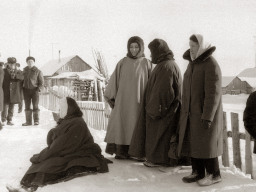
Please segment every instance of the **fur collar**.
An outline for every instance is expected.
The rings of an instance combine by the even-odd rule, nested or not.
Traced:
[[[206,51],[193,61],[193,62],[204,61],[212,55],[212,54],[216,49],[216,47],[214,46],[210,48]],[[189,49],[184,53],[183,57],[184,59],[189,61],[192,62],[190,55],[190,49]]]

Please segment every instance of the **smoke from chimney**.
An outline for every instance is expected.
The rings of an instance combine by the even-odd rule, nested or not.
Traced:
[[[60,56],[61,50],[59,50],[59,63],[61,61],[61,57]]]

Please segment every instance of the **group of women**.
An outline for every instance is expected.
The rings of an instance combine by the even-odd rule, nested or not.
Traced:
[[[182,82],[180,70],[174,59],[174,55],[164,40],[160,39],[155,39],[149,43],[148,47],[151,53],[151,61],[145,58],[144,53],[144,44],[142,39],[138,36],[132,37],[128,40],[127,49],[127,56],[120,60],[111,76],[105,91],[104,96],[112,109],[106,134],[105,141],[107,143],[106,152],[113,155],[114,153],[116,159],[135,159],[140,161],[144,161],[144,165],[148,167],[185,165],[192,164],[192,173],[181,180],[187,183],[196,182],[202,186],[210,185],[221,181],[219,166],[218,161],[218,156],[222,155],[223,146],[222,142],[222,120],[223,114],[221,97],[222,93],[221,88],[221,81],[222,77],[220,68],[217,62],[212,55],[216,48],[205,41],[202,35],[196,34],[190,37],[189,42],[190,49],[185,52],[183,56],[189,63]]]

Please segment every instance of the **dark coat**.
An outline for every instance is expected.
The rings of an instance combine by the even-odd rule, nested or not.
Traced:
[[[222,94],[221,83],[222,77],[220,68],[216,60],[210,55],[215,51],[216,47],[212,47],[192,62],[191,59],[189,50],[185,52],[183,58],[190,61],[184,76],[182,102],[182,106],[179,127],[179,135],[178,156],[189,156],[195,158],[214,158],[223,154],[223,117],[222,100],[221,98]],[[202,120],[206,120],[211,121],[211,127],[207,129],[202,126]],[[189,135],[190,139],[186,136]]]
[[[22,98],[21,91],[22,93],[22,85],[21,83],[24,78],[22,71],[18,70],[15,69],[13,73],[11,74],[10,70],[7,65],[7,68],[4,69],[4,78],[3,83],[4,99],[4,103],[9,103],[16,104],[21,102]]]
[[[170,160],[168,156],[168,152],[170,147],[170,142],[172,135],[176,134],[177,127],[179,115],[181,99],[181,82],[182,84],[181,76],[179,68],[175,62],[172,57],[162,58],[162,60],[158,60],[159,62],[153,71],[149,79],[146,89],[143,104],[138,123],[133,135],[129,150],[129,154],[136,157],[146,157],[147,160],[153,163],[160,164],[168,164]]]
[[[44,80],[42,72],[35,66],[34,66],[31,68],[29,68],[28,66],[24,68],[23,72],[24,76],[24,80],[23,87],[28,89],[32,89],[37,88],[39,89],[39,91],[43,88]]]
[[[73,118],[64,120],[55,128],[49,131],[47,138],[48,147],[47,147],[40,152],[36,162],[30,167],[26,174],[37,173],[39,172],[44,173],[56,173],[65,171],[74,166],[93,167],[98,168],[99,172],[107,172],[108,170],[106,162],[104,166],[102,166],[102,162],[99,160],[104,158],[101,154],[101,150],[99,146],[95,143],[91,134],[87,126],[82,117],[75,117]]]
[[[3,111],[3,105],[4,97],[3,93],[4,95],[3,91],[3,87],[1,86],[3,86],[4,72],[3,68],[4,67],[0,66],[0,112]]]
[[[250,135],[256,140],[256,90],[255,92],[251,93],[248,98],[246,103],[246,107],[244,111],[243,118],[245,128]],[[254,151],[252,152],[256,153],[256,142],[254,142]]]

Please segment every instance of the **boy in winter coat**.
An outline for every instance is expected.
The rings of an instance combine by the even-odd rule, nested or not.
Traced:
[[[23,70],[24,76],[23,91],[25,104],[25,108],[26,122],[21,125],[24,126],[28,126],[32,125],[32,111],[33,113],[34,125],[39,125],[39,111],[40,111],[38,106],[39,100],[39,93],[43,86],[44,81],[42,72],[35,66],[35,59],[36,58],[28,56],[26,60],[28,66],[24,68],[24,72]],[[33,111],[30,107],[32,101],[33,109]]]

